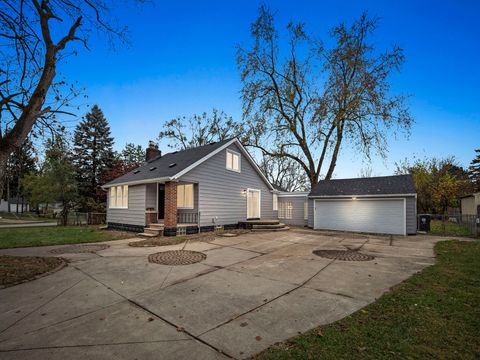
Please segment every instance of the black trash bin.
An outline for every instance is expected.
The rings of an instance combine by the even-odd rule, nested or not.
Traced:
[[[419,216],[418,214],[419,221],[418,226],[418,231],[429,232],[430,230],[431,215],[429,214],[420,214]]]

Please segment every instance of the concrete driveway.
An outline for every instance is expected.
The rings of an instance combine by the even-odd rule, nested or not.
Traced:
[[[187,359],[246,358],[274,344],[317,326],[339,320],[373,301],[392,286],[434,263],[433,247],[438,238],[424,236],[391,238],[348,234],[330,234],[299,229],[278,233],[251,233],[231,238],[219,237],[209,243],[199,242],[187,244],[186,249],[200,251],[208,255],[204,261],[192,265],[168,266],[148,263],[147,254],[178,248],[182,245],[150,248],[132,248],[127,245],[130,240],[108,242],[110,247],[95,254],[61,255],[71,260],[69,266],[54,274],[0,291],[0,359]],[[311,254],[314,249],[360,249],[362,253],[374,255],[375,260],[359,262],[331,260]],[[48,251],[55,247],[2,250],[0,254],[53,256]]]

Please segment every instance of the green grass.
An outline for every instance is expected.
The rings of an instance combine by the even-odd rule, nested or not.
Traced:
[[[91,226],[56,226],[54,227],[39,227],[17,228],[8,228],[0,229],[0,248],[8,248],[55,245],[97,242],[122,239],[134,236],[130,233],[116,231],[100,230],[99,227]]]
[[[480,242],[467,242],[445,241],[437,244],[435,248],[437,259],[436,264],[415,275],[383,296],[376,302],[344,319],[332,324],[318,328],[268,350],[258,356],[259,359],[480,359]]]
[[[467,237],[471,235],[469,229],[462,225],[446,221],[444,224],[441,220],[431,220],[431,229],[429,234],[434,235],[457,236],[465,236]]]

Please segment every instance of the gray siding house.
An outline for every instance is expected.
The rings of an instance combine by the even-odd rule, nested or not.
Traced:
[[[278,191],[273,188],[241,143],[235,138],[191,149],[166,154],[162,156],[158,149],[150,146],[147,152],[147,162],[135,170],[108,183],[103,187],[109,192],[108,198],[107,222],[109,227],[142,232],[145,227],[155,223],[164,225],[164,235],[175,235],[179,232],[193,233],[200,231],[208,231],[220,227],[226,228],[237,227],[239,222],[255,219],[277,219],[276,198]]]
[[[169,236],[215,230],[221,228],[234,228],[250,220],[261,220],[256,224],[269,221],[296,226],[307,226],[314,229],[405,235],[416,233],[416,194],[412,178],[408,175],[354,179],[320,181],[311,192],[288,192],[272,186],[244,147],[236,138],[186,150],[163,154],[152,143],[147,150],[147,161],[138,168],[104,185],[108,193],[107,223],[109,227],[140,232],[161,229],[164,235]]]
[[[320,181],[309,194],[308,226],[314,229],[320,229],[386,234],[407,235],[416,234],[416,201],[417,197],[412,177],[407,175],[392,176]]]

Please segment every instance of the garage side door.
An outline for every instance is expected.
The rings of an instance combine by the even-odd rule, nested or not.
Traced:
[[[365,200],[361,199],[353,200],[350,199],[346,200],[315,200],[315,216],[314,229],[322,229],[361,232],[393,234],[405,234],[405,224],[404,203],[403,199],[371,199]]]

